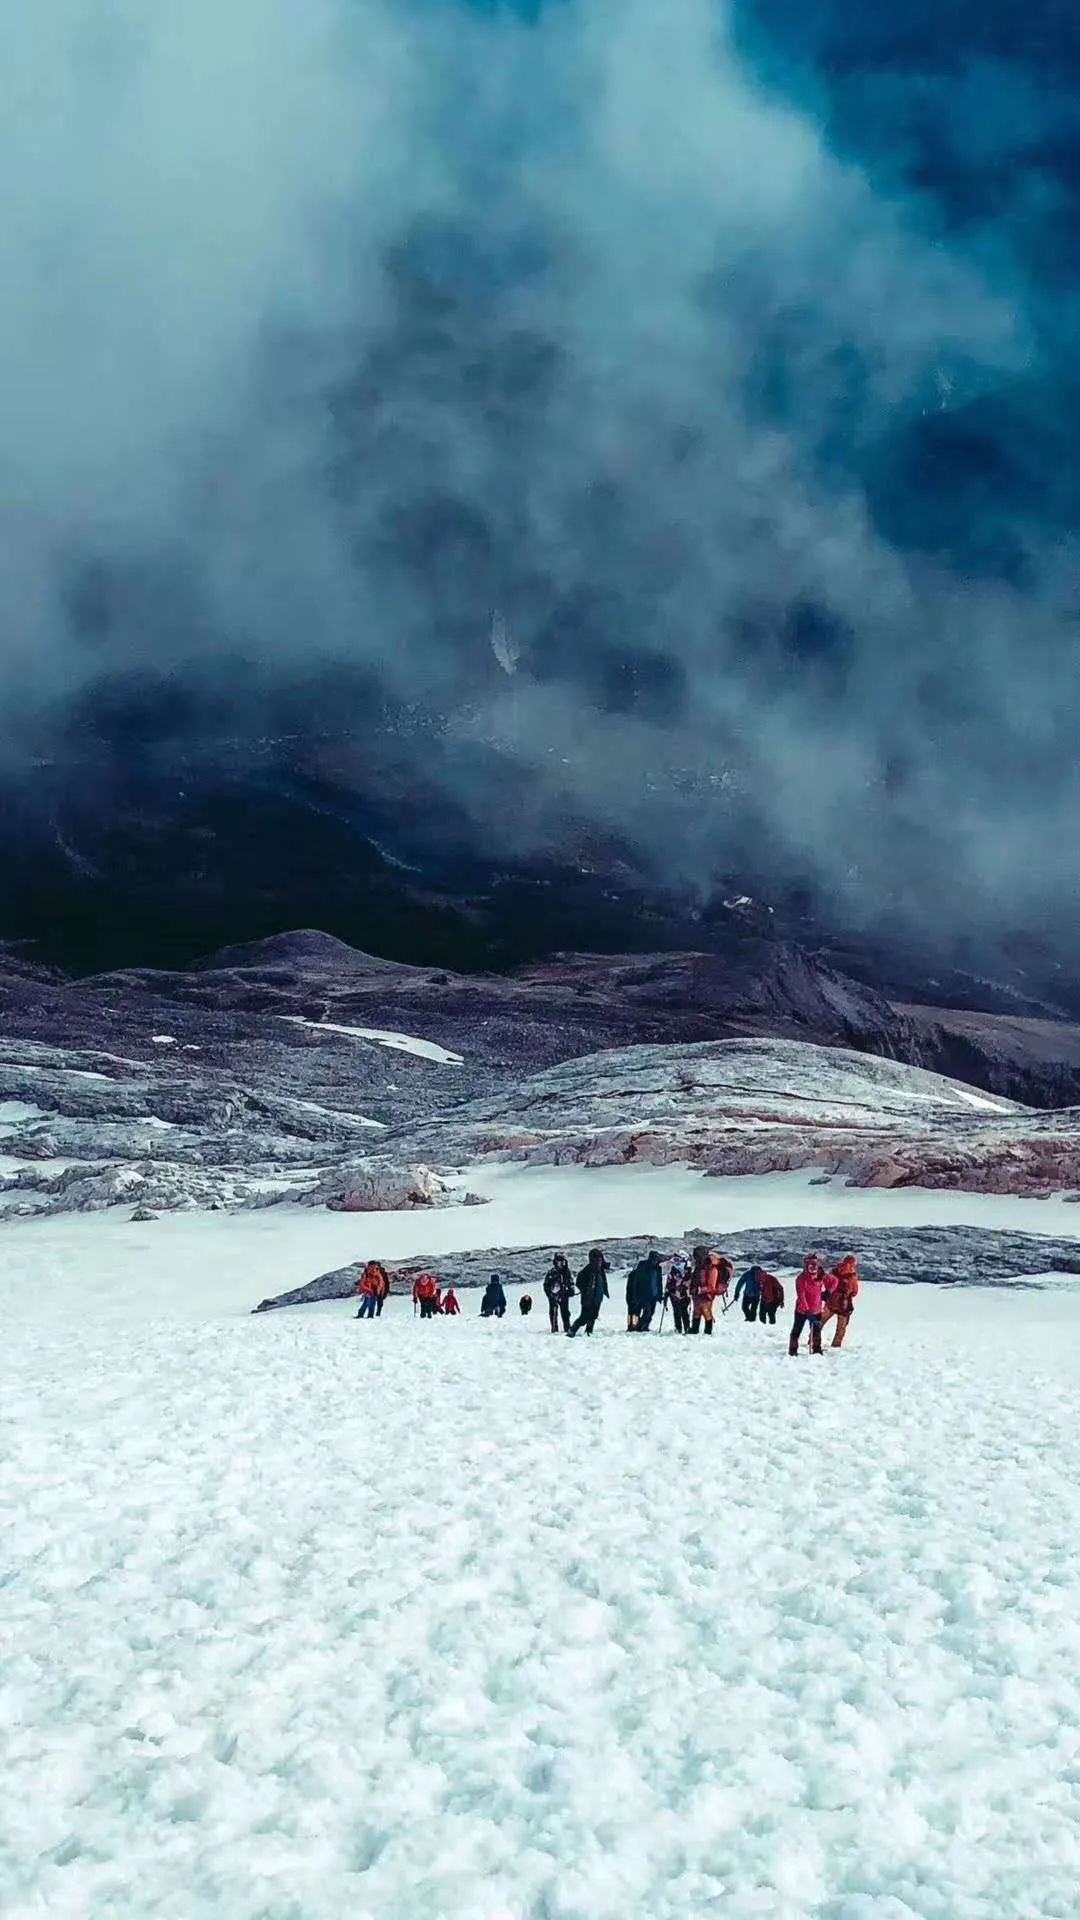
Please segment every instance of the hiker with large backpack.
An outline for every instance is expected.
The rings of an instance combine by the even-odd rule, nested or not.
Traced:
[[[783,1308],[785,1301],[784,1288],[779,1278],[767,1270],[759,1269],[759,1321],[763,1324],[776,1325],[777,1310]]]
[[[798,1355],[803,1328],[810,1327],[810,1351],[814,1354],[821,1354],[821,1322],[825,1273],[822,1263],[815,1253],[807,1256],[796,1282],[796,1296],[794,1320],[789,1342],[789,1353],[793,1356]]]
[[[580,1301],[580,1313],[568,1330],[569,1337],[575,1337],[582,1328],[591,1337],[604,1299],[609,1296],[607,1276],[607,1263],[600,1249],[592,1248],[587,1263],[577,1274],[577,1285]]]
[[[570,1327],[570,1305],[574,1291],[574,1283],[568,1261],[564,1254],[557,1253],[543,1283],[543,1288],[548,1304],[550,1329],[553,1334],[558,1334],[561,1325],[563,1332],[568,1332]]]
[[[506,1311],[506,1297],[499,1273],[492,1273],[481,1302],[481,1317],[491,1317],[502,1318]]]
[[[413,1284],[413,1301],[419,1306],[420,1318],[424,1320],[434,1318],[439,1312],[440,1289],[436,1280],[430,1273],[422,1273]]]
[[[674,1327],[677,1334],[689,1335],[691,1328],[691,1276],[685,1255],[678,1254],[673,1257],[667,1283],[666,1294],[672,1309]]]
[[[716,1302],[725,1298],[733,1269],[732,1263],[723,1256],[714,1253],[706,1247],[695,1247],[691,1286],[693,1310],[692,1332],[697,1336],[703,1327],[707,1335],[713,1334]]]
[[[626,1284],[628,1331],[648,1331],[656,1308],[662,1299],[664,1287],[662,1269],[659,1254],[651,1249],[647,1256],[630,1271]]]
[[[860,1279],[856,1257],[848,1253],[826,1277],[823,1295],[824,1309],[821,1324],[822,1330],[831,1319],[836,1321],[832,1343],[832,1348],[842,1348],[860,1286]]]

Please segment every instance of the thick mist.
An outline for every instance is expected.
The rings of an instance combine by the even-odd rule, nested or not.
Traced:
[[[422,770],[473,823],[478,845],[524,851],[554,842],[568,817],[619,831],[650,869],[699,891],[749,847],[866,910],[899,893],[936,916],[1033,916],[1072,893],[1078,793],[1075,540],[1052,470],[1064,453],[1052,403],[1063,311],[1017,243],[1017,204],[968,220],[825,110],[765,5],[730,15],[710,0],[557,0],[536,9],[384,0],[190,0],[179,8],[57,0],[7,21],[0,164],[6,184],[0,320],[0,738],[9,769],[117,684],[218,698],[240,732],[288,713],[291,691],[340,666],[357,689],[352,707],[329,702],[324,726],[357,737],[421,706],[453,749]],[[981,138],[988,168],[1011,103],[1038,117],[1038,94],[1001,60]],[[905,73],[890,70],[880,125],[900,127]],[[941,84],[941,111],[977,117],[977,74],[961,96]],[[513,804],[492,804],[492,745]]]

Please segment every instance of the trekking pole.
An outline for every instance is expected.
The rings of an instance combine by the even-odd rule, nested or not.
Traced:
[[[662,1304],[661,1318],[657,1329],[658,1333],[662,1333],[665,1315],[668,1301],[665,1293]]]

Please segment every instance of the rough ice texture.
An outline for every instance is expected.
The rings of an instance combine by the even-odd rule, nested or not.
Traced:
[[[687,1163],[722,1176],[819,1167],[864,1187],[956,1187],[971,1191],[1037,1194],[1080,1184],[1080,1108],[1047,1112],[983,1094],[936,1074],[873,1056],[787,1040],[751,1039],[668,1047],[633,1047],[569,1061],[405,1131],[396,1144],[441,1164],[467,1164],[485,1156],[554,1164]]]
[[[194,1063],[190,1053],[156,1047],[152,1035],[146,1039],[154,1054],[148,1059],[6,1039],[0,1040],[0,1139],[6,1164],[17,1169],[0,1178],[0,1211],[5,1216],[92,1211],[133,1200],[162,1210],[233,1205],[264,1205],[278,1196],[291,1198],[316,1185],[329,1166],[348,1166],[376,1136],[367,1116],[295,1096],[287,1073],[275,1072],[262,1087],[241,1083],[211,1061]]]
[[[99,1320],[75,1262],[37,1292],[0,1273],[0,1467],[5,1573],[0,1671],[5,1726],[0,1908],[12,1920],[50,1914],[131,1920],[705,1920],[1063,1920],[1077,1911],[1076,1749],[1080,1712],[1080,1434],[1075,1363],[1080,1302],[1073,1296],[868,1289],[843,1354],[788,1360],[785,1333],[726,1318],[712,1341],[627,1337],[615,1302],[591,1343],[551,1340],[541,1315],[419,1325],[404,1301],[367,1326],[332,1308],[253,1320]],[[16,1228],[20,1246],[74,1231],[112,1243],[110,1221]]]

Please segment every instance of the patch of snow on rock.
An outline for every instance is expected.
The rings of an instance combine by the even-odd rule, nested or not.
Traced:
[[[370,1041],[389,1049],[447,1065],[462,1065],[464,1056],[446,1049],[433,1042],[390,1030],[354,1026],[326,1021],[315,1021],[293,1015],[284,1015],[280,1017],[289,1023],[319,1033],[330,1033]]]

